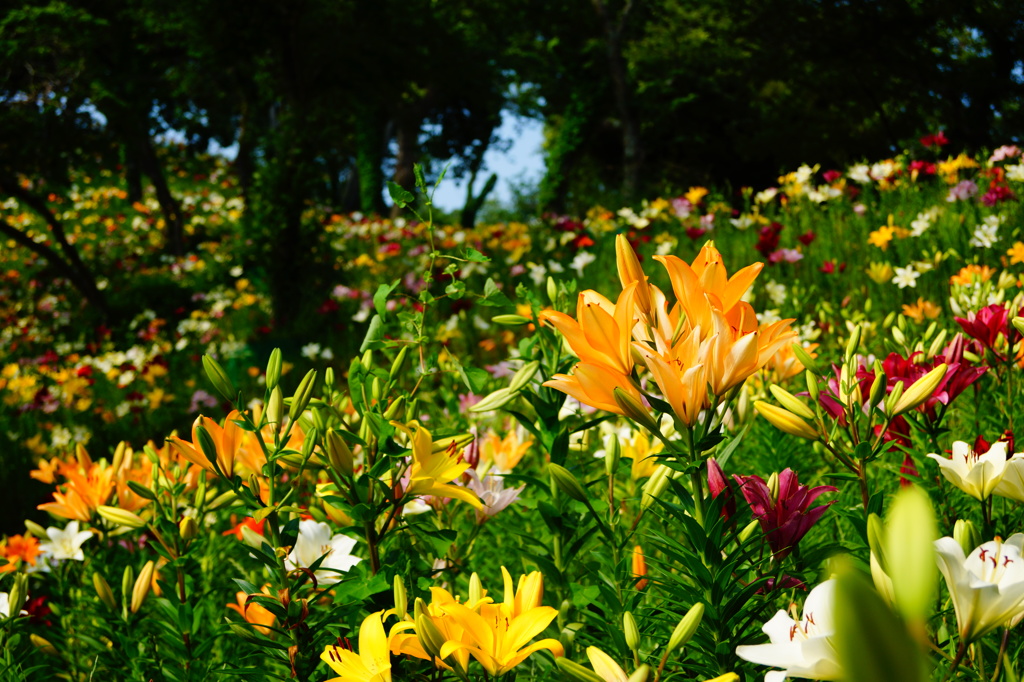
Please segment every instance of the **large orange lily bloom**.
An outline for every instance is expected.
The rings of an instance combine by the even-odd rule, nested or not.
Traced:
[[[216,474],[217,469],[202,451],[199,442],[197,428],[200,424],[208,431],[216,447],[218,468],[229,478],[233,475],[236,452],[241,444],[245,433],[234,421],[241,417],[236,409],[228,414],[222,427],[210,418],[199,416],[193,424],[191,444],[176,436],[171,436],[168,440],[171,446],[183,457],[190,462]]]
[[[622,291],[615,305],[603,296],[592,290],[580,292],[577,305],[577,320],[559,311],[547,310],[540,313],[540,321],[549,323],[563,335],[573,351],[583,362],[604,366],[626,375],[632,371],[633,363],[630,346],[634,324],[634,305],[633,298],[637,284],[631,284]]]
[[[642,403],[640,394],[637,388],[627,375],[599,364],[581,362],[575,366],[571,375],[557,374],[543,384],[567,394],[585,404],[595,408],[604,410],[625,416],[624,412],[615,399],[614,390],[620,388],[631,396],[638,404]]]

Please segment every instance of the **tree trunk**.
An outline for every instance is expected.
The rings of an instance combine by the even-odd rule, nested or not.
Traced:
[[[383,213],[384,205],[382,193],[383,185],[383,172],[382,168],[383,154],[381,143],[380,129],[376,122],[375,112],[366,104],[356,104],[355,128],[356,146],[356,162],[358,177],[361,210],[365,213]]]
[[[150,179],[153,184],[165,223],[165,249],[170,253],[180,257],[184,254],[184,238],[181,211],[180,206],[169,189],[161,164],[148,134],[141,134],[136,137],[136,143],[141,169]]]
[[[591,0],[604,27],[607,58],[615,103],[620,118],[623,149],[623,168],[622,191],[624,201],[630,201],[635,198],[639,183],[639,177],[644,155],[642,147],[639,123],[630,104],[631,94],[628,79],[628,71],[622,51],[622,37],[627,17],[632,7],[632,0],[628,0],[619,15],[613,21],[603,0]]]
[[[419,155],[419,120],[413,116],[400,116],[397,121],[396,132],[397,153],[396,158],[396,166],[393,178],[393,182],[416,195],[414,167]],[[403,210],[395,204],[391,209],[391,219],[397,218]]]

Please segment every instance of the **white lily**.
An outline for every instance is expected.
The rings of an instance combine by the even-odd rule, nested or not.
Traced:
[[[346,572],[360,562],[360,558],[350,554],[357,541],[343,534],[332,535],[328,524],[309,520],[301,520],[298,536],[294,547],[287,557],[286,562],[290,569],[307,568],[316,562],[321,557],[325,557],[314,574],[318,583],[335,583],[341,580],[340,572]]]
[[[786,612],[781,610],[762,627],[762,631],[770,637],[770,644],[737,646],[736,655],[745,660],[762,665],[785,668],[781,671],[771,671],[765,674],[764,682],[781,682],[788,677],[797,677],[818,680],[840,680],[842,673],[832,638],[835,631],[833,613],[835,598],[835,580],[827,580],[814,588],[807,596],[801,620],[797,621]]]
[[[937,562],[944,577],[954,605],[961,638],[969,643],[1002,626],[1013,627],[1024,617],[1024,534],[1017,533],[1004,542],[998,538],[983,544],[965,557],[963,548],[951,536],[936,540]]]
[[[41,543],[39,548],[41,552],[56,560],[67,560],[84,561],[84,553],[81,548],[84,543],[94,535],[91,531],[79,531],[79,524],[78,520],[73,520],[63,529],[52,527],[45,529],[49,540]]]
[[[1003,477],[1007,464],[1007,446],[1005,442],[997,442],[984,454],[975,453],[966,442],[956,441],[953,445],[951,458],[947,458],[941,455],[933,453],[927,456],[938,461],[942,475],[951,483],[976,499],[983,500],[991,496]]]

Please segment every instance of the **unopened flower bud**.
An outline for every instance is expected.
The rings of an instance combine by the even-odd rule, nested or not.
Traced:
[[[703,618],[705,607],[703,602],[698,602],[693,605],[676,626],[670,638],[668,645],[668,651],[673,652],[688,642],[696,632]]]
[[[808,392],[811,399],[814,403],[818,403],[819,393],[819,389],[817,379],[814,373],[809,370],[805,372],[805,381]]]
[[[639,630],[636,622],[631,612],[627,611],[623,613],[623,632],[628,648],[635,653],[639,648],[641,640]]]
[[[760,526],[760,522],[755,519],[742,529],[738,535],[739,544],[745,543]]]
[[[303,378],[292,397],[289,407],[289,418],[294,422],[305,410],[312,396],[317,374],[316,370],[310,370]]]
[[[884,373],[876,374],[876,375],[872,383],[869,394],[869,404],[872,408],[881,403],[884,398],[887,385],[887,379]]]
[[[954,540],[962,547],[966,556],[970,556],[972,552],[982,544],[980,533],[970,520],[958,519],[954,525],[953,536]]]
[[[403,394],[394,399],[383,414],[384,418],[390,421],[396,419],[404,405],[406,397]]]
[[[817,440],[819,434],[813,427],[793,413],[765,401],[755,401],[754,406],[758,413],[762,416],[771,424],[783,432],[810,440]]]
[[[209,355],[203,355],[202,360],[205,372],[208,378],[218,392],[229,402],[234,403],[238,396],[232,384],[223,368]]]
[[[540,362],[535,360],[527,363],[516,372],[510,381],[509,390],[516,393],[526,387],[536,374],[540,367]]]
[[[513,314],[504,314],[500,315],[497,315],[492,318],[492,322],[505,326],[521,326],[530,323],[530,319],[521,315]]]
[[[392,364],[389,373],[389,379],[393,382],[402,370],[408,354],[408,346],[403,346],[400,350]]]
[[[891,416],[895,417],[922,404],[933,394],[945,377],[948,366],[944,363],[939,365],[917,380],[908,388],[904,390],[902,396],[895,402]]]
[[[557,295],[558,289],[557,284],[553,277],[548,276],[546,282],[546,293],[549,300],[553,305],[557,305]]]
[[[186,542],[188,542],[195,538],[198,534],[199,529],[198,524],[195,518],[191,516],[184,516],[179,524],[179,533],[181,538]]]
[[[401,574],[396,574],[393,581],[393,597],[395,608],[395,613],[399,620],[404,620],[407,613],[407,594]]]
[[[54,657],[59,657],[59,653],[55,647],[46,639],[36,634],[32,633],[30,636],[30,641],[37,650],[46,655]]]
[[[468,603],[475,605],[484,597],[484,593],[481,581],[478,574],[475,571],[471,576],[469,581],[468,598]]]
[[[115,599],[109,584],[99,572],[94,572],[92,578],[94,588],[99,598],[106,606],[112,610],[116,610],[117,607]]]
[[[31,520],[25,520],[25,526],[28,532],[41,539],[49,539],[45,529],[39,524]]]
[[[130,605],[130,609],[131,613],[137,613],[141,607],[150,590],[152,580],[155,568],[155,563],[151,560],[145,564],[133,586]]]
[[[621,456],[621,446],[617,435],[611,434],[609,444],[606,449],[605,466],[607,475],[614,476],[618,466],[618,462]]]
[[[855,325],[852,331],[845,350],[844,357],[846,362],[849,363],[854,357],[860,344],[862,329],[861,325]]]
[[[668,486],[671,479],[671,471],[666,465],[659,465],[651,476],[644,485],[642,489],[641,510],[645,511],[658,499],[663,495]]]
[[[268,424],[277,429],[281,424],[283,420],[284,408],[284,398],[280,386],[275,386],[271,391],[266,412]]]
[[[137,529],[145,526],[147,522],[134,513],[115,507],[100,505],[97,510],[101,517],[110,522],[119,525]]]
[[[468,408],[468,412],[484,412],[499,409],[517,397],[517,394],[506,387],[497,390],[489,394],[475,404]]]
[[[770,385],[770,391],[783,407],[796,415],[805,419],[815,419],[815,413],[801,400],[778,385]]]
[[[613,396],[616,403],[626,417],[632,419],[652,432],[656,433],[660,431],[659,425],[655,419],[650,413],[636,398],[626,391],[619,387],[613,388]]]
[[[280,348],[276,348],[271,352],[266,369],[266,385],[267,389],[273,391],[278,385],[282,368],[282,356]]]
[[[326,435],[326,446],[329,463],[336,471],[347,476],[352,476],[354,469],[354,456],[344,439],[335,429],[330,429]]]
[[[572,661],[566,657],[557,657],[555,662],[560,672],[564,675],[578,682],[604,682],[606,678],[600,676],[588,668]]]
[[[582,502],[586,502],[588,498],[585,490],[573,474],[567,469],[551,462],[548,466],[548,471],[554,483],[558,489],[573,499]]]
[[[120,469],[123,462],[125,454],[127,450],[127,443],[124,441],[120,441],[115,448],[112,459],[111,468],[116,471]]]

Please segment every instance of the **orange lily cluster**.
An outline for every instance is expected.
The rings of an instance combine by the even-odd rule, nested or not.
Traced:
[[[556,311],[542,311],[541,320],[560,331],[579,360],[571,374],[558,374],[545,383],[591,406],[634,418],[643,405],[639,373],[645,369],[680,422],[692,427],[702,410],[709,408],[767,364],[797,338],[788,320],[759,325],[751,305],[741,300],[764,265],[752,264],[729,276],[720,253],[709,241],[691,264],[675,256],[655,256],[668,272],[676,302],[671,305],[662,290],[649,283],[633,250],[622,234],[616,240],[618,274],[623,288],[615,304],[591,289],[579,295],[576,319]]]
[[[35,566],[37,558],[40,552],[40,545],[38,539],[30,535],[12,535],[0,542],[0,557],[9,562],[0,566],[0,573],[12,572],[18,570],[23,562],[31,566]]]
[[[339,676],[330,682],[374,680],[381,682],[390,682],[390,655],[405,655],[434,662],[439,668],[454,670],[465,680],[471,657],[486,670],[488,677],[498,677],[513,669],[533,653],[546,648],[556,656],[564,656],[564,649],[558,640],[550,638],[531,643],[557,616],[557,609],[541,605],[543,593],[543,577],[538,571],[521,576],[515,590],[510,574],[503,566],[504,602],[496,603],[482,590],[475,573],[471,581],[470,598],[464,603],[443,588],[431,587],[432,599],[430,605],[418,600],[414,617],[407,614],[386,635],[382,622],[392,611],[372,614],[364,621],[359,634],[359,653],[337,646],[328,646],[321,657]]]

